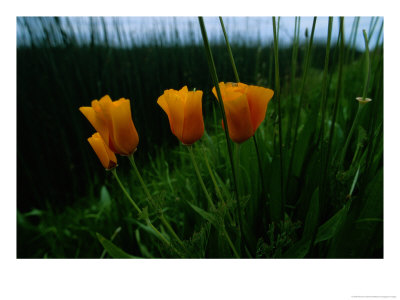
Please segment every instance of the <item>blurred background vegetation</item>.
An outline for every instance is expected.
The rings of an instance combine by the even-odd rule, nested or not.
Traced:
[[[114,235],[116,244],[128,252],[141,257],[166,257],[170,255],[129,212],[129,205],[109,174],[105,172],[86,140],[95,131],[77,109],[107,94],[114,100],[124,97],[131,100],[133,120],[140,137],[136,160],[149,187],[161,196],[174,227],[183,229],[178,234],[189,240],[193,249],[205,249],[205,253],[196,253],[200,257],[215,257],[219,255],[211,246],[204,246],[206,235],[210,245],[214,243],[208,223],[198,227],[202,221],[181,199],[191,194],[194,202],[202,191],[187,179],[194,177],[187,155],[170,131],[168,119],[155,102],[165,89],[179,89],[184,85],[204,91],[203,104],[206,132],[202,142],[212,154],[210,158],[224,185],[230,186],[226,163],[226,151],[211,89],[212,83],[203,46],[196,38],[200,31],[195,17],[187,35],[183,35],[178,24],[158,28],[139,37],[131,35],[116,18],[88,18],[89,30],[85,33],[79,32],[79,23],[73,18],[38,18],[18,17],[17,22],[18,34],[17,57],[17,257],[104,257],[103,249],[96,237],[96,231],[108,238]],[[335,247],[321,243],[308,256],[359,257],[383,257],[383,212],[383,19],[372,18],[368,30],[376,39],[372,53],[372,76],[368,96],[373,99],[361,121],[362,128],[352,140],[346,159],[347,172],[330,174],[329,204],[322,219],[326,221],[342,209],[359,165],[352,163],[362,159],[351,155],[358,151],[363,154],[363,174],[357,182],[354,195],[365,198],[365,202],[355,202],[352,218],[347,218],[343,228],[353,228],[356,220],[358,227],[345,236],[335,235]],[[314,161],[312,145],[317,145],[317,121],[321,99],[321,85],[326,46],[326,41],[314,41],[301,113],[298,153],[287,194],[288,226],[286,231],[274,237],[274,230],[265,228],[265,238],[257,243],[258,257],[282,257],[281,251],[289,249],[300,238],[315,185],[312,181],[320,165]],[[356,47],[351,34],[345,45],[345,67],[335,135],[335,154],[341,149],[353,122],[357,109],[356,97],[361,96],[365,74],[363,50]],[[266,43],[260,38],[248,42],[245,36],[231,36],[231,46],[242,82],[274,88],[274,61],[272,41]],[[284,137],[291,137],[294,103],[298,104],[309,34],[308,29],[300,33],[302,37],[297,56],[293,59],[293,44],[288,43],[279,48],[282,111]],[[268,108],[266,120],[260,130],[261,148],[265,161],[265,171],[272,196],[277,163],[272,154],[276,148],[277,104],[273,99]],[[221,31],[221,39],[211,43],[219,81],[235,81]],[[337,35],[333,35],[330,56],[330,72],[328,90],[328,115],[332,114],[337,79],[338,59]],[[255,183],[245,194],[259,195],[255,162],[252,144],[244,143],[241,155],[251,154],[252,160],[242,159],[247,181]],[[120,157],[118,169],[131,193],[141,195],[133,188],[138,185],[126,159]],[[360,31],[354,21],[349,31]],[[357,240],[357,248],[349,240]]]

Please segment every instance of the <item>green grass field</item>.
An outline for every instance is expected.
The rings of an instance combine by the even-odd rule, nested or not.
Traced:
[[[275,93],[269,105],[265,119],[255,134],[259,152],[258,158],[254,137],[239,145],[226,140],[221,124],[222,116],[216,99],[211,91],[214,85],[206,48],[202,43],[183,44],[178,27],[164,28],[148,37],[149,44],[120,47],[108,41],[103,18],[92,18],[90,37],[84,44],[78,40],[78,35],[61,24],[58,18],[19,18],[16,27],[29,33],[17,51],[17,258],[235,258],[383,258],[383,18],[373,18],[368,28],[359,28],[356,17],[348,40],[342,35],[330,35],[327,27],[325,40],[313,40],[313,28],[308,28],[305,43],[299,43],[300,32],[297,20],[292,44],[281,46],[278,41],[279,27],[275,28],[276,40],[268,46],[249,44],[232,36],[228,36],[240,81],[273,89]],[[118,156],[117,172],[129,194],[145,212],[138,215],[110,172],[105,171],[86,139],[95,131],[78,109],[107,94],[114,100],[124,97],[131,100],[132,117],[140,138],[135,160],[150,196],[146,192],[127,157]],[[204,135],[192,148],[206,190],[199,181],[188,150],[171,132],[167,116],[157,104],[158,97],[167,89],[180,89],[183,85],[203,91]],[[220,42],[210,44],[218,80],[226,82],[237,81],[225,42],[222,37]],[[375,44],[369,44],[369,52],[355,48],[354,35],[364,29],[368,38],[377,37]],[[113,31],[121,46],[126,38],[116,22]],[[164,32],[178,33],[174,43],[166,43]],[[228,142],[232,147],[237,186],[233,177]],[[200,32],[199,21],[194,17],[192,32]],[[355,98],[364,96],[373,100],[361,105]],[[205,189],[215,205],[215,210],[209,205]],[[148,218],[163,238],[148,224]],[[238,203],[240,207],[241,221],[238,214]],[[151,196],[154,206],[148,203]]]

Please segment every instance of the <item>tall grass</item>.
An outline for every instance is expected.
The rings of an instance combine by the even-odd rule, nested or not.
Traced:
[[[170,130],[167,118],[155,103],[165,89],[183,87],[196,88],[204,91],[203,104],[206,132],[202,139],[194,145],[193,153],[206,189],[212,198],[219,203],[216,216],[223,212],[228,236],[237,237],[234,189],[224,134],[214,107],[213,84],[202,45],[181,35],[177,25],[152,32],[149,45],[128,36],[118,19],[113,20],[113,36],[109,35],[109,24],[102,18],[90,19],[90,36],[83,41],[72,19],[42,18],[17,18],[18,26],[29,34],[19,37],[24,41],[17,49],[17,90],[18,250],[17,257],[104,257],[103,247],[112,236],[111,244],[136,257],[175,257],[176,253],[159,241],[145,222],[137,218],[113,178],[103,170],[86,141],[92,130],[77,109],[108,93],[114,100],[123,97],[131,99],[133,120],[141,138],[135,158],[151,196],[163,210],[163,215],[184,243],[184,257],[233,257],[232,249],[213,224],[213,218],[206,214],[207,202],[202,187],[196,180],[189,153],[179,145]],[[383,257],[383,43],[376,43],[370,53],[372,74],[366,95],[372,99],[360,116],[341,165],[340,157],[356,116],[358,103],[355,98],[362,95],[364,89],[366,56],[355,48],[356,31],[366,29],[369,37],[375,34],[381,39],[384,21],[374,17],[369,28],[360,28],[356,17],[348,42],[342,34],[332,37],[332,46],[314,41],[310,35],[307,45],[299,42],[301,18],[297,18],[293,44],[274,49],[270,46],[248,45],[232,37],[230,43],[238,75],[233,72],[222,29],[220,43],[210,43],[219,81],[234,81],[239,75],[242,82],[269,87],[275,90],[280,87],[280,102],[275,96],[268,107],[266,118],[256,133],[264,182],[260,181],[257,153],[251,140],[240,145],[238,172],[239,203],[245,222],[243,230],[251,257]],[[138,179],[129,168],[129,161],[121,157],[118,169],[122,182],[141,207],[145,207],[146,197]],[[272,205],[284,205],[279,209],[280,218],[271,218],[270,214],[258,210]],[[166,237],[170,233],[150,210],[149,217]],[[234,247],[240,250],[240,239],[233,238]],[[100,245],[96,231],[105,238]],[[273,69],[277,56],[279,69]],[[194,36],[199,27],[191,27]],[[275,75],[281,83],[277,87]]]

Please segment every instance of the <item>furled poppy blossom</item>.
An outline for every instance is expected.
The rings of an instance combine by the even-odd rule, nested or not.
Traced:
[[[91,136],[93,137],[88,138],[88,141],[97,155],[101,162],[104,167],[108,170],[112,169],[112,168],[116,167],[117,163],[117,160],[115,154],[105,143],[101,136],[97,131],[96,133]]]
[[[258,86],[248,85],[241,83],[221,82],[219,85],[226,115],[230,138],[237,143],[241,143],[253,136],[255,132],[263,120],[264,120],[268,104],[273,96],[274,92],[273,90]],[[212,91],[215,96],[218,99],[215,86]]]
[[[204,125],[202,111],[202,98],[203,92],[199,90],[195,91],[189,91],[186,85],[179,91],[173,89],[165,90],[164,94],[159,97],[157,102],[168,116],[172,133],[185,145],[190,145],[192,144],[201,138],[204,132]]]
[[[107,95],[98,100],[93,100],[90,107],[80,107],[80,110],[85,116],[96,130],[101,136],[108,147],[115,153],[123,155],[130,155],[136,150],[139,140],[138,134],[132,120],[130,102],[128,99],[122,98],[116,101],[112,101],[110,97]]]

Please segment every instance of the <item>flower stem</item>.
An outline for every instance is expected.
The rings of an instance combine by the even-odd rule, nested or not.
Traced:
[[[208,170],[211,178],[213,182],[217,196],[223,205],[226,207],[226,204],[223,197],[217,182],[210,165],[205,151],[204,147],[202,147],[203,156]],[[230,224],[233,224],[233,220],[228,210],[227,213],[229,220]]]
[[[236,173],[233,159],[233,155],[232,146],[229,137],[229,130],[225,112],[221,92],[219,87],[219,83],[214,62],[211,50],[208,39],[203,17],[199,17],[199,22],[206,52],[207,59],[209,66],[210,72],[217,94],[219,108],[221,113],[225,130],[224,129],[230,161],[234,186],[234,190],[236,198],[239,227],[241,239],[241,246],[244,250],[244,244],[243,231],[241,211],[237,183]]]
[[[339,162],[339,167],[342,168],[343,168],[344,161],[349,144],[353,135],[354,131],[357,126],[359,122],[360,116],[364,106],[365,106],[365,103],[359,103],[357,112],[352,124],[351,128],[347,137],[346,140],[344,147],[343,147]]]
[[[140,208],[139,208],[135,202],[131,197],[121,182],[117,174],[116,169],[117,168],[113,168],[111,171],[118,183],[123,192],[128,199],[134,207],[139,214],[143,213],[142,212]]]
[[[192,145],[187,145],[187,148],[190,154],[191,159],[194,166],[195,170],[196,173],[201,186],[212,210],[212,211],[216,211],[216,208],[205,186],[204,182],[202,178],[197,164],[193,153]],[[237,258],[240,258],[226,230],[224,222],[222,225],[222,229],[225,236],[232,250]]]
[[[321,181],[322,190],[320,199],[325,199],[325,195],[326,183],[327,172],[330,161],[331,148],[333,139],[336,120],[340,97],[342,86],[342,79],[344,59],[344,17],[340,17],[340,28],[338,41],[339,43],[339,62],[338,79],[336,91],[335,96],[335,102],[333,110],[333,114],[330,127],[327,148],[325,156],[324,161],[322,161],[323,167],[323,171]],[[326,200],[325,200],[321,209],[322,213],[326,208]]]
[[[278,105],[278,118],[279,140],[279,150],[280,166],[281,200],[281,219],[284,220],[285,197],[284,196],[284,183],[283,178],[284,178],[283,155],[282,127],[281,116],[280,89],[279,67],[278,44],[276,25],[275,17],[273,17],[273,23],[274,45],[275,67],[275,83],[276,97]]]
[[[142,212],[142,211],[136,204],[124,187],[119,178],[116,171],[116,168],[115,168],[111,170],[112,173],[116,179],[120,187],[125,195],[132,204],[139,214],[143,213]],[[146,221],[146,223],[155,231],[159,239],[166,243],[168,245],[172,248],[179,254],[179,253],[163,235],[157,230],[151,222],[149,218],[147,216]]]
[[[233,56],[228,38],[222,17],[219,17],[219,18],[223,32],[225,39],[226,45],[231,63],[234,73],[236,82],[240,83],[240,81],[236,66]],[[253,140],[256,151],[258,162],[260,176],[261,182],[262,194],[265,198],[264,185],[265,184],[264,179],[262,168],[262,164],[260,154],[258,148],[256,137],[255,133],[253,136]]]
[[[206,188],[201,176],[198,166],[193,153],[192,145],[187,145],[186,149],[187,148],[188,149],[192,163],[195,169],[195,171],[201,186],[209,204],[209,205],[214,212],[216,209],[216,208]]]
[[[365,99],[368,89],[369,82],[370,78],[370,71],[371,69],[370,58],[368,38],[365,30],[363,30],[363,33],[365,44],[366,63],[367,73],[365,77],[364,87],[362,96],[364,100]]]
[[[225,202],[221,192],[217,183],[214,175],[210,165],[206,154],[205,151],[204,146],[202,149],[203,153],[204,161],[205,159],[206,166],[209,172],[211,178],[213,182],[216,192],[216,193],[218,197],[225,206]]]
[[[236,258],[240,258],[240,256],[237,251],[230,238],[229,235],[226,230],[225,225],[224,223],[222,227],[223,228],[223,232],[227,240],[229,245],[234,253],[234,254]]]
[[[141,184],[151,205],[152,205],[154,209],[158,209],[147,187],[144,182],[142,177],[138,169],[134,160],[133,154],[132,154],[128,156],[128,157]],[[178,236],[169,223],[165,218],[162,212],[160,210],[159,213],[159,217],[161,221],[166,227],[168,230],[178,242],[182,248],[184,245],[182,241]]]
[[[326,110],[327,98],[328,89],[327,87],[328,71],[329,63],[329,59],[331,40],[332,31],[333,17],[329,17],[328,32],[325,61],[324,68],[322,87],[322,91],[321,112],[321,122],[320,129],[317,140],[321,142],[322,145],[322,143],[324,135],[325,121]]]
[[[306,56],[305,68],[302,80],[300,95],[299,106],[297,111],[295,124],[294,129],[294,134],[293,143],[291,151],[289,164],[288,171],[288,179],[291,175],[291,173],[292,169],[296,146],[298,130],[300,118],[300,113],[302,108],[304,96],[304,90],[308,70],[311,51],[311,47],[312,47],[315,28],[317,17],[314,17],[312,27],[312,29]]]
[[[170,246],[172,248],[179,254],[179,252],[173,247],[172,246],[170,242],[163,236],[151,222],[149,218],[147,218],[146,221],[149,226],[156,232],[160,239]]]
[[[292,53],[291,62],[290,88],[290,102],[288,102],[288,115],[290,116],[294,115],[293,113],[295,98],[294,93],[295,95],[295,80],[296,74],[297,60],[299,45],[299,35],[300,21],[300,17],[295,17],[295,25],[294,32]],[[289,145],[291,141],[291,131],[293,119],[291,116],[288,121],[288,129],[286,133],[286,144]]]
[[[226,32],[222,17],[219,17],[220,22],[223,32],[225,39],[228,52],[229,56],[233,69],[235,77],[236,82],[240,82],[240,80],[238,74],[233,56],[228,38]]]
[[[142,187],[145,192],[146,196],[147,196],[148,200],[153,207],[153,208],[157,208],[156,207],[155,203],[147,187],[144,182],[142,177],[138,169],[134,160],[133,154],[132,154],[128,156],[128,158],[130,161],[139,180]]]
[[[258,163],[260,176],[261,182],[261,188],[262,194],[265,198],[265,202],[266,201],[265,186],[264,188],[265,183],[264,178],[262,167],[262,163],[260,154],[257,141],[256,138],[256,134],[254,134],[253,139],[254,144],[256,152]]]

